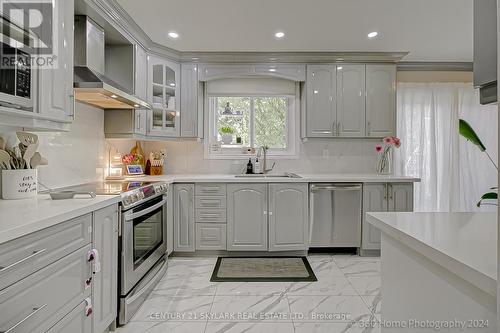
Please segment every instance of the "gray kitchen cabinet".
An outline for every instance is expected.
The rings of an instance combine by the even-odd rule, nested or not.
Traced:
[[[226,223],[196,223],[196,250],[226,250]]]
[[[85,310],[86,302],[82,302],[61,320],[46,333],[92,333],[92,316],[87,316]]]
[[[306,89],[307,93],[306,110],[306,132],[308,137],[334,137],[336,129],[336,104],[335,100],[336,92],[336,67],[332,65],[307,65],[307,76]]]
[[[98,252],[98,258],[100,270],[96,270],[94,265],[94,273],[92,282],[93,290],[93,332],[103,332],[116,319],[117,313],[117,293],[118,287],[117,283],[118,261],[118,205],[113,205],[108,207],[101,209],[93,213],[93,246]]]
[[[85,299],[91,296],[91,288],[86,286],[85,281],[92,275],[91,268],[87,260],[87,255],[91,248],[89,244],[12,285],[0,291],[0,332],[21,332],[40,333],[45,332],[62,319]]]
[[[152,107],[148,114],[148,135],[170,137],[180,137],[180,65],[162,58],[150,56],[148,64],[149,65],[148,78],[148,101],[151,103]]]
[[[413,183],[380,183],[376,184],[365,184],[363,188],[363,215],[362,238],[362,250],[380,250],[381,242],[381,234],[379,230],[371,225],[366,221],[366,212],[408,212],[413,211]]]
[[[308,184],[293,184],[282,183],[278,184],[269,184],[269,251],[277,251],[306,250],[308,246],[309,233],[308,214]]]
[[[198,73],[196,64],[181,64],[181,89],[180,87],[181,100],[180,111],[181,109],[180,122],[180,129],[181,137],[199,137],[198,126],[203,126],[203,124],[198,122],[199,118],[198,104],[199,90]]]
[[[365,94],[365,70],[366,66],[363,64],[343,64],[337,66],[336,76],[337,84],[337,124],[336,135],[342,137],[365,137]]]
[[[195,221],[194,198],[194,184],[175,184],[174,187],[174,251],[179,252],[195,252]]]
[[[227,184],[227,251],[268,251],[267,192],[267,184],[261,184],[250,183],[246,184]]]
[[[141,45],[137,44],[135,46],[135,63],[134,70],[135,74],[134,81],[135,95],[144,101],[148,99],[147,93],[148,85],[148,56],[146,51]]]
[[[166,228],[167,232],[167,255],[169,255],[173,252],[174,248],[174,185],[169,185],[167,192],[167,224]]]
[[[58,19],[51,23],[53,31],[42,31],[50,34],[50,36],[42,36],[42,40],[51,40],[55,35],[57,48],[54,49],[56,60],[55,67],[50,69],[46,68],[38,71],[38,85],[39,89],[38,96],[38,113],[43,118],[57,122],[70,123],[74,118],[75,112],[74,108],[73,77],[73,72],[74,34],[73,30],[74,22],[74,0],[52,0],[54,13],[53,18]]]
[[[391,64],[368,64],[366,67],[366,125],[367,137],[382,137],[395,135],[396,119],[396,66]]]
[[[143,109],[137,109],[133,110],[129,109],[107,109],[104,115],[104,132],[106,138],[137,138],[139,139],[143,137],[147,134],[147,110]]]

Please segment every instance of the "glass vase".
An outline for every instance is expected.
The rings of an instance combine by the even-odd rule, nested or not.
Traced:
[[[393,155],[393,151],[392,149],[388,149],[387,151],[382,152],[378,154],[377,165],[376,169],[377,173],[381,174],[388,175],[392,173]]]

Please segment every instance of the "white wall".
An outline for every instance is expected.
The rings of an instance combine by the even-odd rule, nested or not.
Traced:
[[[296,159],[282,159],[276,160],[275,172],[318,173],[374,173],[376,160],[374,149],[379,140],[345,139],[312,139],[300,145],[300,157]],[[165,148],[167,152],[167,161],[164,173],[171,174],[187,174],[196,173],[219,174],[237,173],[249,160],[204,160],[203,142],[191,141],[177,141],[175,142],[142,142],[146,154],[152,150],[158,150]],[[128,140],[109,140],[107,141],[121,152],[129,152],[136,142]]]
[[[71,131],[60,133],[48,133],[40,132],[36,133],[39,137],[39,152],[49,160],[49,166],[39,166],[39,181],[43,184],[51,188],[60,187],[102,180],[103,171],[106,164],[108,155],[103,131],[104,111],[87,105],[78,103],[76,109],[76,118],[71,127]],[[9,143],[15,142],[16,138],[14,129],[0,128],[0,135],[9,137]]]

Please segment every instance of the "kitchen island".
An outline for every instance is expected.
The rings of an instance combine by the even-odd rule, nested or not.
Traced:
[[[496,332],[497,244],[497,213],[367,213],[367,222],[382,231],[381,263],[382,267],[382,332],[395,332],[399,330],[406,332],[429,332],[443,329],[447,332]]]

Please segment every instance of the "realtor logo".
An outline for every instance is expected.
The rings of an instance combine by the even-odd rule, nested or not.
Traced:
[[[55,63],[57,51],[57,25],[53,23],[56,22],[57,9],[52,0],[0,0],[2,4],[2,12],[3,22],[1,26],[0,25],[2,42],[7,45],[20,51],[26,55],[29,55],[32,67],[47,68],[55,68]],[[1,56],[6,57],[5,52]]]

